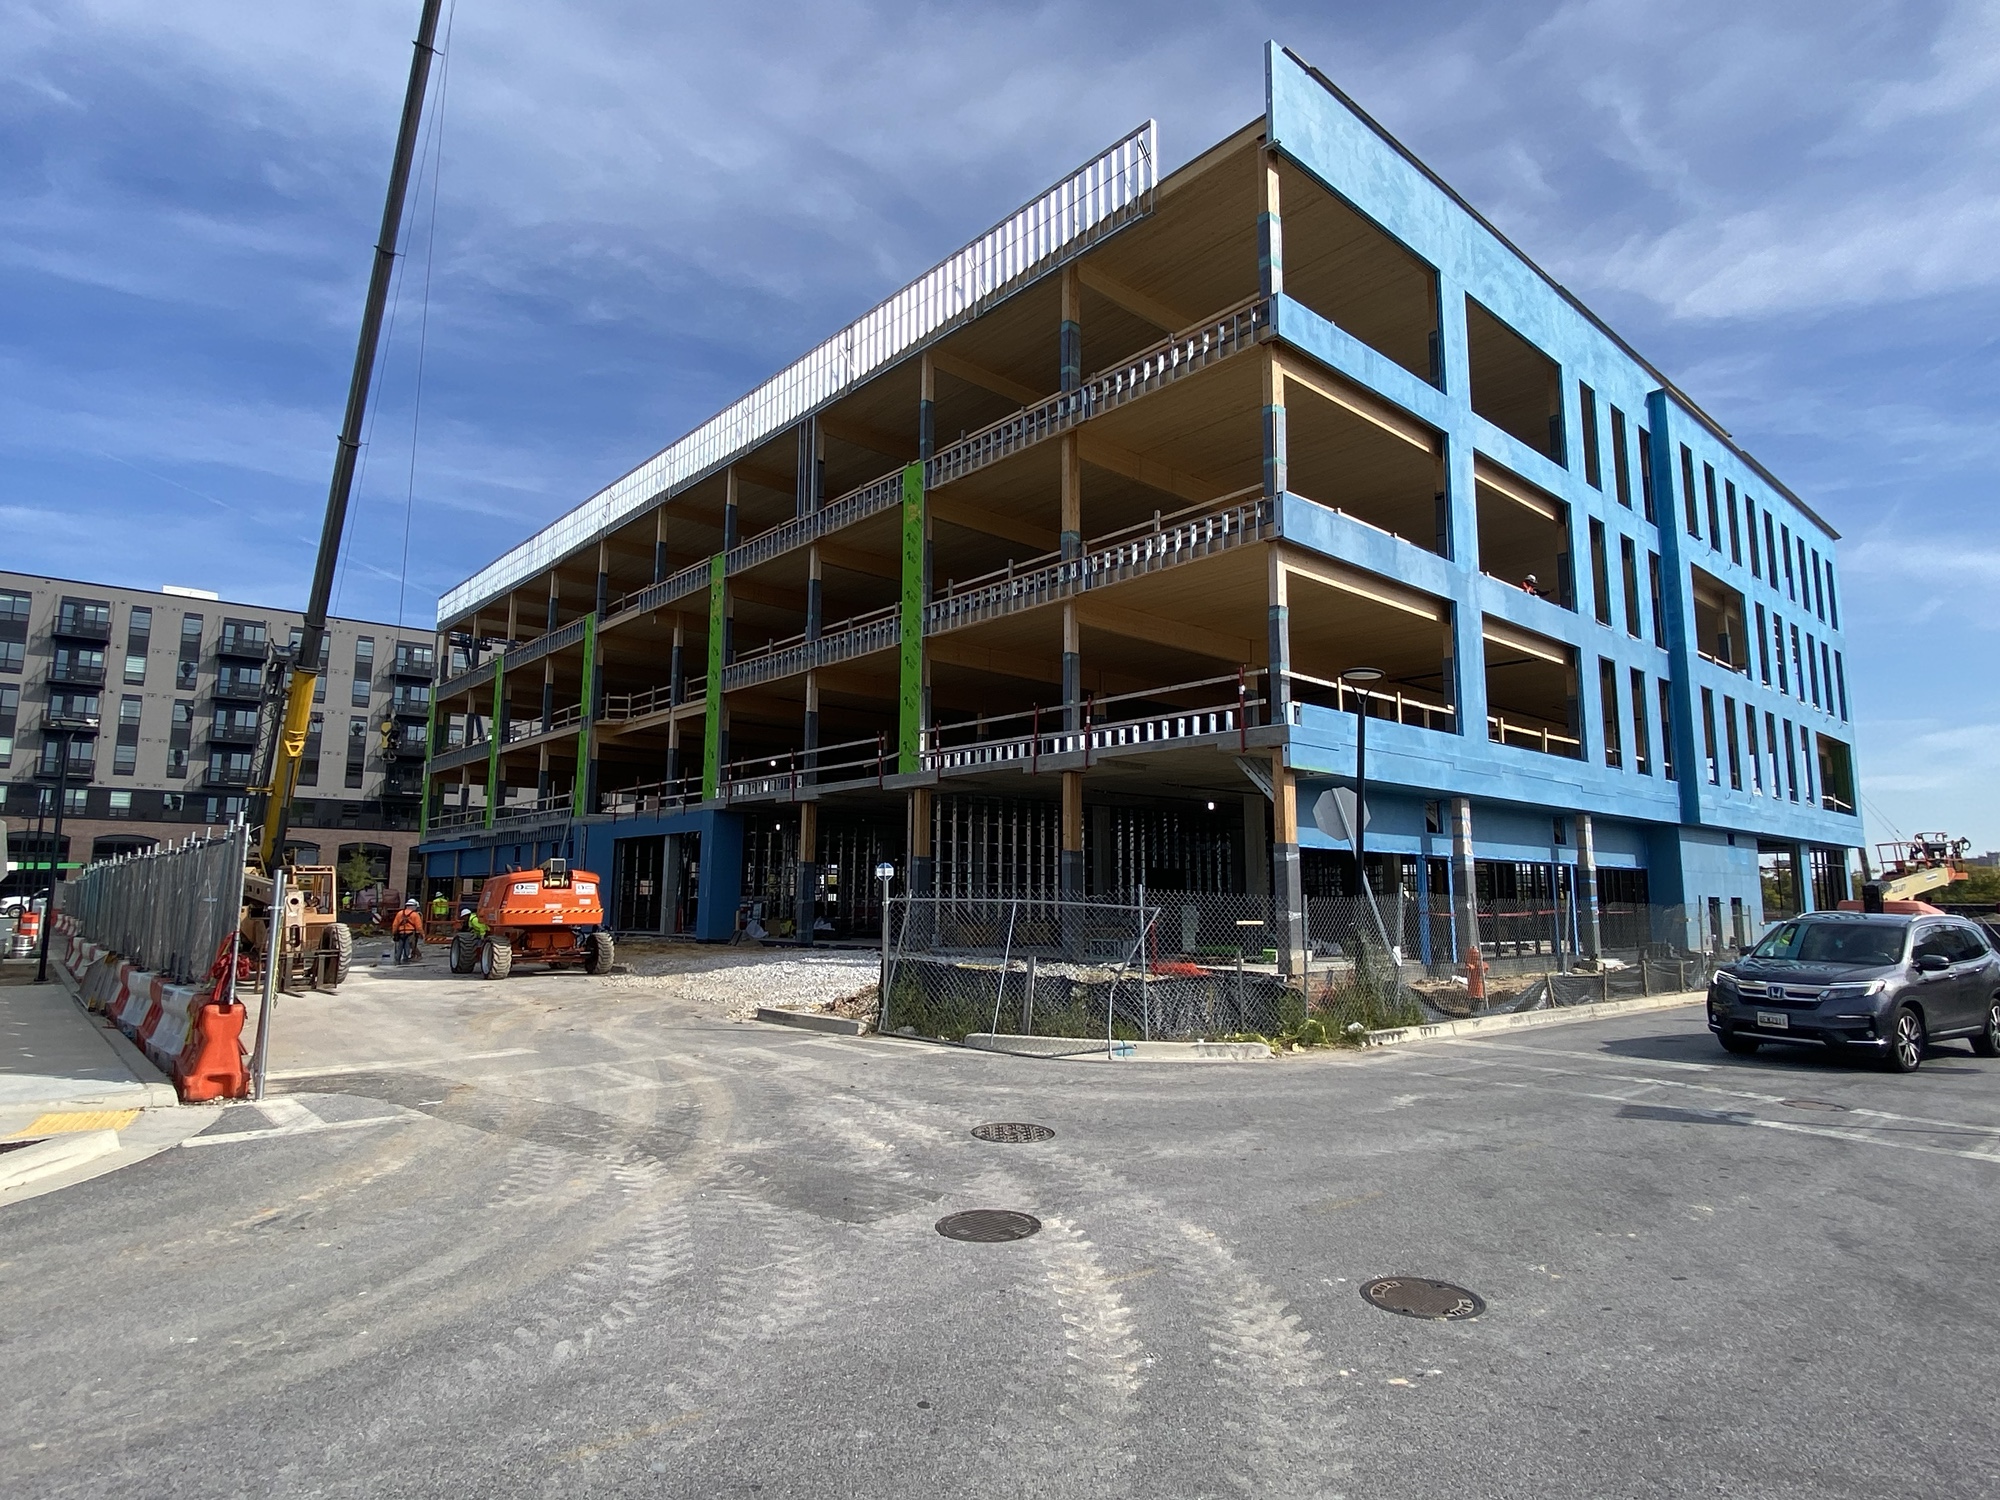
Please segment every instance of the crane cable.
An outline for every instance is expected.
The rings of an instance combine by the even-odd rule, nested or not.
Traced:
[[[432,142],[441,126],[444,104],[444,87],[450,68],[449,44],[457,0],[453,0],[447,12],[444,44],[436,50],[443,60],[436,106],[429,111],[419,155],[416,194],[421,195],[424,171],[433,171],[433,232],[435,216],[435,168],[432,162]],[[394,337],[400,306],[401,285],[416,227],[413,215],[411,221],[403,226],[396,252],[396,270],[391,286],[387,324],[376,364],[376,378],[386,384],[386,374],[394,344]],[[358,516],[362,506],[368,457],[372,451],[374,430],[384,404],[380,399],[371,403],[356,468],[354,509]],[[337,562],[332,611],[337,614],[350,559],[356,549],[344,546]],[[427,317],[429,266],[427,261],[425,280],[425,312]],[[401,586],[399,581],[399,625],[401,608]]]

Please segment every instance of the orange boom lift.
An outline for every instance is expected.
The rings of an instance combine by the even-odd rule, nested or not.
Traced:
[[[543,962],[553,968],[580,967],[589,974],[605,973],[616,959],[612,936],[605,928],[597,874],[571,870],[563,859],[550,859],[543,867],[495,875],[484,882],[475,912],[485,932],[464,931],[453,936],[449,954],[453,973],[477,973],[488,979],[504,979],[518,962]]]

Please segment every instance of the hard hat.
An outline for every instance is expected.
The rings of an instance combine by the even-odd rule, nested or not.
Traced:
[[[406,900],[405,905],[407,907],[413,908],[419,906],[417,900],[413,898]]]
[[[473,914],[470,908],[461,908],[459,915],[465,917],[469,917]]]

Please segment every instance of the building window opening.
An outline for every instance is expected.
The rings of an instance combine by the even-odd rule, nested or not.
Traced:
[[[1578,674],[1573,647],[1524,630],[1498,618],[1486,616],[1482,627],[1489,738],[1495,743],[1578,759],[1584,753],[1578,720]]]
[[[1615,492],[1619,504],[1628,510],[1632,508],[1632,490],[1628,448],[1628,436],[1626,416],[1616,405],[1609,406]]]
[[[1559,365],[1552,359],[1470,297],[1466,304],[1471,405],[1475,413],[1537,452],[1566,467]]]
[[[1745,624],[1745,600],[1742,593],[1700,567],[1690,567],[1697,652],[1704,658],[1731,671],[1748,672],[1748,639]]]
[[[1596,392],[1588,385],[1580,382],[1578,387],[1584,474],[1586,483],[1595,488],[1602,490],[1602,479]]]
[[[1475,484],[1480,570],[1566,608],[1574,609],[1571,570],[1569,506],[1497,466],[1475,460]]]
[[[1645,674],[1638,669],[1631,669],[1630,676],[1631,699],[1633,708],[1633,745],[1635,770],[1642,775],[1652,775]]]
[[[1739,791],[1743,789],[1743,779],[1737,720],[1737,704],[1733,698],[1723,696],[1724,734],[1728,764],[1730,789]]]
[[[1335,398],[1380,402],[1350,390],[1337,376],[1294,357],[1285,361],[1287,489],[1441,556],[1450,552],[1443,437],[1400,412],[1383,408],[1396,430],[1365,419]]]
[[[1822,734],[1815,736],[1822,805],[1836,812],[1851,814],[1856,810],[1851,748],[1844,743]]]
[[[1436,273],[1432,268],[1346,202],[1289,162],[1280,162],[1279,196],[1284,220],[1284,291],[1421,379],[1442,389]]]
[[[1603,728],[1604,757],[1606,765],[1613,768],[1623,768],[1622,734],[1622,715],[1619,702],[1618,668],[1610,659],[1599,658],[1600,710]]]

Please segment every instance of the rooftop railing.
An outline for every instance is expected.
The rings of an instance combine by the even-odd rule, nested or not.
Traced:
[[[442,597],[437,618],[442,624],[547,568],[606,528],[660,496],[699,479],[836,398],[908,353],[964,322],[1152,210],[1157,175],[1157,129],[1150,120],[789,367]]]

